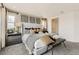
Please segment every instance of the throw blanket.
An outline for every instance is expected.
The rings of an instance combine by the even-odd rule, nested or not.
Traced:
[[[38,49],[48,45],[48,44],[56,42],[50,38],[49,35],[45,35],[40,38],[41,39],[36,40],[34,45],[35,49]]]

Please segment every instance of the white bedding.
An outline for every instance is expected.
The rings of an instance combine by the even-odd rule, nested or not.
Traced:
[[[46,46],[42,41],[38,39],[39,40],[35,41],[34,47],[36,48],[34,49],[38,49],[42,47]]]
[[[22,40],[26,48],[29,52],[29,54],[31,54],[34,48],[34,44],[36,40],[37,40],[42,36],[45,34],[25,34],[22,36]]]
[[[47,49],[46,45],[44,45],[41,41],[37,40],[44,35],[47,35],[45,34],[25,34],[22,36],[22,40],[26,48],[29,52],[29,54],[32,54],[34,49],[37,49],[40,47],[42,49],[41,47],[45,48],[43,49],[44,51],[42,52],[46,51],[46,47]],[[35,42],[36,41],[38,42]],[[38,50],[36,50],[36,51],[37,51]],[[41,51],[41,50],[40,49],[40,51]]]
[[[27,38],[31,35],[29,34],[24,34],[22,37],[23,44],[24,43],[26,43]]]

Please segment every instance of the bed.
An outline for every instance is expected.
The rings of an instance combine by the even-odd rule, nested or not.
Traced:
[[[22,41],[24,44],[26,48],[29,52],[29,54],[33,54],[33,50],[35,41],[39,39],[39,38],[45,34],[42,33],[38,34],[30,33],[30,29],[32,28],[37,29],[41,29],[43,27],[39,24],[35,24],[29,23],[23,23],[22,26]]]
[[[22,41],[24,44],[26,48],[29,52],[30,55],[34,54],[34,55],[40,55],[46,53],[48,50],[52,49],[52,47],[54,47],[54,46],[58,46],[59,44],[64,43],[65,39],[59,37],[56,37],[55,34],[49,34],[49,33],[39,33],[39,34],[35,34],[35,33],[27,33],[27,30],[29,30],[30,28],[27,28],[24,26],[23,30],[24,30],[23,34],[22,34]],[[54,37],[55,36],[57,40],[56,40],[56,43],[55,44],[47,44],[47,45],[45,45],[44,44],[42,45],[42,43],[37,45],[37,47],[40,47],[40,48],[35,48],[35,42],[37,42],[40,38],[43,37],[44,35],[50,35]],[[39,26],[38,28],[40,28]],[[53,35],[54,35],[54,36]],[[53,51],[53,50],[52,50]]]

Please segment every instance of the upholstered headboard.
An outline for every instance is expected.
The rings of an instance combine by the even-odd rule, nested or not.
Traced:
[[[33,28],[37,28],[41,29],[42,27],[42,25],[41,24],[31,23],[22,23],[22,33],[30,33],[30,29]]]

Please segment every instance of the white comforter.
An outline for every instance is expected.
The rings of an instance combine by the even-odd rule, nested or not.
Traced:
[[[29,52],[29,54],[32,54],[32,52],[34,48],[35,41],[39,39],[40,37],[44,35],[45,34],[25,34],[22,36],[22,40],[26,48]]]
[[[47,47],[45,44],[44,44],[39,40],[38,39],[44,35],[47,35],[45,34],[25,34],[22,36],[22,40],[26,48],[29,52],[29,54],[32,54],[34,50],[35,52],[33,53],[37,54],[40,54],[45,51],[46,51]],[[40,49],[41,49],[41,50],[40,51]]]
[[[22,42],[25,43],[26,43],[27,39],[30,35],[31,34],[24,34],[22,37]]]

